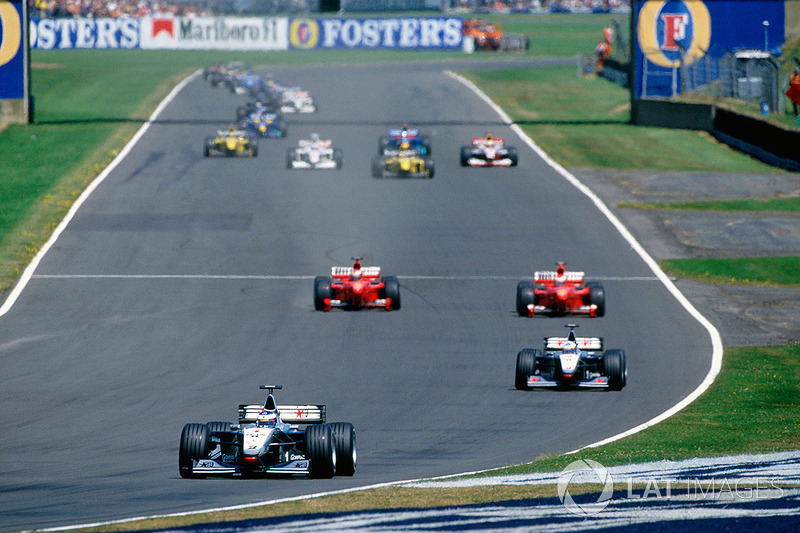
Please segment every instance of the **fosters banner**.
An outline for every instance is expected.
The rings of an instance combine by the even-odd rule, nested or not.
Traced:
[[[25,45],[22,22],[24,18],[24,7],[22,1],[12,1],[0,0],[0,100],[13,99],[21,100],[25,98],[25,76],[26,68]]]
[[[249,50],[275,50],[327,48],[460,49],[462,41],[462,19],[446,17],[419,17],[356,19],[302,19],[245,17],[165,18],[144,17],[111,19],[32,19],[31,24],[31,47],[37,49],[102,49],[115,48]]]
[[[751,1],[727,0],[634,0],[633,11],[636,49],[634,54],[635,60],[635,98],[642,97],[643,74],[656,75],[663,73],[664,79],[681,65],[682,54],[687,67],[705,56],[720,57],[729,51],[740,49],[764,49],[765,45],[771,49],[784,43],[784,0],[767,0]],[[671,96],[670,85],[668,81],[664,86],[661,94],[654,94],[652,83],[648,88],[648,96]]]

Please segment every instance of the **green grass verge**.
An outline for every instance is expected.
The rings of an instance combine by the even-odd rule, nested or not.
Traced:
[[[782,286],[800,287],[800,257],[758,257],[754,258],[726,258],[665,260],[661,262],[662,269],[669,275],[711,283]]]
[[[764,212],[783,212],[796,213],[800,212],[800,198],[752,198],[746,199],[715,201],[671,202],[621,202],[617,206],[640,209],[653,210],[657,209],[662,210],[695,210],[718,211],[741,211]]]

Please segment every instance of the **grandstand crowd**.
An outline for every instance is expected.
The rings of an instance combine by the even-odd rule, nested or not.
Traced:
[[[203,16],[211,16],[217,14],[210,10],[202,8],[195,4],[184,4],[177,2],[171,2],[140,0],[28,0],[30,13],[35,17],[42,18],[84,17],[89,18],[114,18],[126,16],[136,17],[169,15],[182,17]]]

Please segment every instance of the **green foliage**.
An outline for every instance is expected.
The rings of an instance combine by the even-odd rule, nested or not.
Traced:
[[[693,279],[705,282],[737,284],[755,284],[785,286],[800,286],[800,257],[759,257],[755,258],[727,258],[666,260],[661,262],[661,266],[664,271],[672,276]]]
[[[763,198],[732,200],[708,201],[680,202],[621,202],[618,207],[627,207],[641,209],[655,209],[725,211],[784,212],[795,213],[800,212],[800,198]]]

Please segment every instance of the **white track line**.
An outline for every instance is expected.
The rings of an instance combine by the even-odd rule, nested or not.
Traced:
[[[35,274],[31,277],[37,279],[62,280],[103,279],[134,280],[160,280],[164,279],[175,280],[274,280],[281,281],[304,280],[315,279],[315,275],[233,275],[177,274],[173,275],[167,274],[162,275],[156,274]],[[466,281],[513,281],[525,279],[525,276],[470,275],[455,276],[405,275],[401,274],[397,276],[400,280]],[[593,277],[592,279],[603,281],[661,281],[655,277]]]
[[[680,291],[624,225],[595,193],[559,164],[550,158],[518,125],[513,123],[510,117],[471,81],[451,71],[446,71],[445,74],[465,85],[491,107],[507,123],[514,132],[550,166],[591,200],[595,205],[615,227],[632,248],[644,261],[655,275],[686,310],[708,331],[712,344],[712,360],[710,369],[702,383],[679,403],[652,419],[629,430],[600,441],[587,445],[567,453],[575,453],[583,449],[600,446],[637,433],[666,419],[683,409],[704,393],[713,382],[721,367],[723,352],[722,340],[718,330],[693,305]]]
[[[83,204],[94,191],[129,153],[139,140],[146,132],[158,116],[186,85],[195,79],[202,72],[198,70],[180,82],[157,107],[148,119],[107,167],[94,179],[73,204],[62,221],[55,229],[49,240],[45,243],[22,274],[19,280],[0,308],[0,317],[6,314],[12,307],[34,274],[44,256],[58,239]]]

